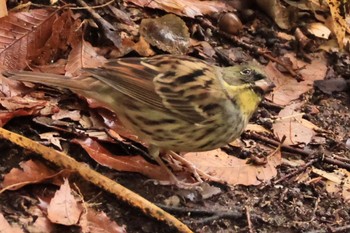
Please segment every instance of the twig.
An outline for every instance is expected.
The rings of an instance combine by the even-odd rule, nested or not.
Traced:
[[[320,201],[320,197],[318,196],[316,200],[314,208],[312,214],[312,218],[311,216],[310,222],[314,221],[314,220],[316,216],[316,212]]]
[[[323,160],[324,162],[336,165],[340,167],[344,168],[348,170],[350,170],[350,164],[346,162],[341,161],[338,159],[331,158],[327,157],[324,157]]]
[[[216,210],[200,209],[196,209],[184,207],[178,207],[168,206],[161,204],[157,204],[157,206],[171,213],[178,214],[190,215],[192,217],[197,216],[201,216],[200,220],[191,220],[192,224],[194,222],[197,224],[206,224],[212,222],[212,221],[225,218],[230,219],[239,219],[244,217],[245,215],[241,209],[241,208],[232,209],[228,210]],[[255,214],[250,214],[249,218],[251,219],[264,221],[261,217]],[[209,217],[202,217],[203,216],[207,216],[210,215]]]
[[[317,158],[314,159],[310,160],[309,162],[300,167],[296,170],[288,174],[273,182],[275,184],[277,184],[297,174],[303,171],[308,167],[315,163],[316,162],[320,160]]]
[[[350,159],[348,158],[341,157],[336,155],[331,156],[335,159],[339,160],[343,162],[349,163],[350,165]]]
[[[249,231],[249,233],[253,233],[255,232],[253,228],[253,225],[251,221],[250,214],[250,210],[248,206],[245,207],[246,211],[246,215]]]
[[[275,146],[279,146],[280,144],[281,143],[277,141],[263,136],[259,134],[252,132],[248,134],[246,134],[246,135],[254,139],[260,140]],[[304,151],[300,149],[285,145],[282,145],[281,147],[283,151],[287,151],[296,153],[302,155],[306,156],[310,156],[310,153]]]

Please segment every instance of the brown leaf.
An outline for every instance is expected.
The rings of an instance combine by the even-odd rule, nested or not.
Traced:
[[[120,226],[115,222],[110,219],[104,212],[98,212],[90,208],[83,214],[83,215],[79,224],[81,226],[82,230],[83,233],[126,233],[126,231],[125,226]]]
[[[9,190],[16,190],[26,185],[36,183],[40,183],[48,180],[54,178],[59,178],[51,181],[57,183],[60,179],[58,176],[64,175],[64,171],[58,172],[49,169],[45,165],[38,161],[28,160],[19,164],[22,169],[14,168],[7,174],[4,177],[2,184],[1,183],[2,188],[5,188]]]
[[[245,185],[258,185],[262,183],[260,182],[268,181],[277,175],[276,167],[281,163],[281,153],[277,152],[267,157],[267,162],[265,165],[261,165],[257,166],[252,164],[247,164],[248,160],[246,158],[245,160],[229,155],[220,149],[205,152],[201,152],[185,153],[184,158],[191,162],[198,168],[209,174],[218,178],[224,182],[226,182],[230,185],[236,185],[240,184]]]
[[[34,64],[41,65],[45,65],[53,61],[57,60],[57,56],[61,56],[61,54],[66,52],[69,47],[68,42],[67,44],[67,39],[69,35],[75,28],[72,26],[73,24],[72,12],[69,10],[65,10],[62,14],[58,14],[55,19],[52,25],[52,32],[49,38],[45,44],[40,50],[40,54],[33,62]],[[52,73],[51,71],[48,72]]]
[[[144,37],[142,36],[140,36],[140,38],[138,42],[134,44],[133,48],[139,55],[144,56],[146,57],[155,55],[155,53],[152,49],[149,43],[145,41]]]
[[[146,41],[152,45],[157,47],[162,50],[168,52],[172,54],[186,54],[189,48],[190,44],[190,36],[189,31],[184,21],[179,17],[175,15],[171,14],[166,15],[155,19],[142,19],[140,26],[140,34],[144,37]]]
[[[52,33],[52,25],[57,16],[57,15],[50,10],[46,9],[37,9],[26,12],[12,12],[6,17],[0,19],[0,69],[7,70],[18,70],[26,67],[30,60],[35,59],[40,54],[40,50]]]
[[[61,143],[60,141],[65,139],[61,137],[59,137],[59,133],[57,132],[45,132],[47,133],[43,133],[39,134],[40,139],[45,140],[59,148],[61,151],[62,149]]]
[[[314,54],[314,58],[311,64],[309,64],[295,58],[295,56],[291,54],[287,54],[285,57],[289,58],[293,65],[293,69],[298,69],[302,68],[299,72],[304,80],[305,81],[298,82],[295,78],[282,74],[271,62],[266,66],[265,70],[269,78],[273,81],[276,86],[273,91],[267,98],[271,100],[275,103],[281,105],[287,105],[290,101],[298,99],[300,95],[308,91],[313,88],[313,84],[315,80],[320,80],[324,79],[326,74],[327,68],[326,61],[325,57],[321,54]]]
[[[148,162],[141,156],[114,156],[97,142],[89,138],[90,139],[82,140],[74,139],[72,142],[78,143],[86,150],[90,157],[100,164],[120,171],[137,172],[156,180],[165,181],[169,181],[169,175],[159,166],[152,164]]]
[[[173,13],[182,16],[186,16],[192,18],[196,16],[208,15],[219,12],[233,10],[233,8],[227,5],[222,1],[209,1],[187,0],[176,0],[171,1],[155,0],[150,1],[148,0],[128,0],[125,2],[130,2],[134,4],[142,7],[146,7],[156,9],[160,9],[170,13]]]
[[[75,30],[71,30],[71,33],[69,37],[68,42],[71,46],[72,50],[69,55],[66,67],[66,74],[64,75],[76,77],[80,74],[82,68],[97,67],[101,66],[102,64],[106,62],[105,58],[97,54],[95,48],[88,42],[83,39],[83,33],[80,20],[76,20],[72,28]]]
[[[301,103],[294,103],[287,106],[279,112],[278,118],[273,125],[273,130],[275,135],[280,139],[284,136],[287,136],[283,144],[288,145],[294,145],[302,143],[303,144],[308,144],[316,133],[313,129],[318,129],[318,127],[306,120],[301,117],[304,115],[296,110],[303,104]]]
[[[311,171],[327,179],[327,182],[326,189],[328,193],[337,194],[342,194],[343,197],[345,201],[349,202],[350,200],[350,172],[344,169],[338,169],[333,172],[327,172],[313,167]]]
[[[8,110],[8,112],[0,112],[0,126],[2,126],[8,122],[8,121],[17,116],[24,116],[40,114],[43,115],[48,115],[53,113],[57,111],[58,109],[57,105],[53,103],[46,101],[34,100],[34,99],[19,97],[18,95],[13,97],[4,97],[0,98],[0,104]]]
[[[79,220],[83,210],[83,208],[80,202],[80,197],[79,199],[74,196],[72,191],[69,185],[68,179],[65,179],[64,183],[62,184],[60,188],[55,194],[55,195],[51,200],[47,210],[48,214],[48,218],[49,218],[51,222],[69,226],[77,224]]]

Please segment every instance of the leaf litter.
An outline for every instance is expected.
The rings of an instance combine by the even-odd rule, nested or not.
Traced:
[[[231,155],[242,156],[246,151],[251,151],[267,155],[271,153],[263,152],[258,148],[252,149],[248,147],[248,149],[241,149],[241,153],[236,152],[234,146],[220,152],[214,152],[212,156],[204,153],[203,158],[197,154],[194,158],[199,157],[202,159],[195,166],[201,166],[201,169],[207,170],[211,173],[219,174],[221,171],[220,177],[226,182],[230,183],[231,185],[242,184],[248,185],[248,187],[236,186],[234,193],[229,193],[215,192],[206,203],[210,209],[210,204],[223,202],[226,203],[220,207],[231,206],[235,206],[234,201],[230,195],[234,195],[244,201],[245,205],[256,207],[254,211],[262,216],[269,214],[283,216],[283,210],[273,205],[267,203],[278,203],[288,209],[294,207],[288,202],[280,202],[285,196],[297,200],[301,200],[303,205],[298,208],[315,209],[314,205],[309,207],[303,198],[307,198],[310,192],[317,193],[320,198],[327,199],[335,205],[339,204],[341,207],[341,201],[336,199],[331,199],[322,195],[322,179],[313,176],[315,175],[310,173],[304,173],[308,176],[312,176],[313,183],[317,188],[308,187],[305,189],[299,186],[294,187],[288,184],[288,179],[284,175],[292,174],[291,170],[296,169],[292,166],[281,164],[282,168],[276,168],[281,162],[281,153],[273,154],[278,157],[271,157],[267,156],[265,160],[260,164],[251,163],[251,159],[239,159]],[[46,72],[63,73],[74,76],[78,74],[81,67],[89,66],[88,62],[92,62],[90,66],[97,66],[103,62],[105,57],[111,58],[114,56],[119,56],[123,55],[128,51],[134,50],[140,54],[142,49],[133,46],[139,42],[133,34],[137,30],[134,23],[132,15],[140,11],[131,11],[127,8],[120,8],[123,10],[128,9],[125,14],[119,13],[114,9],[114,13],[116,17],[121,19],[122,25],[117,27],[112,27],[117,30],[124,28],[123,24],[127,25],[134,30],[130,30],[130,36],[125,33],[121,33],[122,37],[120,41],[113,42],[118,49],[103,50],[95,47],[100,42],[87,37],[81,39],[86,32],[86,27],[79,27],[79,23],[76,23],[74,30],[80,30],[76,37],[73,36],[73,31],[68,31],[64,25],[68,25],[72,24],[70,17],[74,17],[67,11],[63,14],[57,13],[55,23],[56,21],[55,29],[62,28],[62,36],[67,37],[72,36],[71,43],[68,40],[66,45],[64,40],[60,42],[56,40],[55,36],[47,40],[54,44],[51,48],[46,46],[44,50],[36,49],[33,54],[45,54],[38,59],[30,59],[32,52],[25,56],[32,63],[30,68],[38,69],[42,69]],[[312,96],[311,104],[298,101],[306,95],[305,93],[312,91],[313,84],[314,80],[323,80],[329,73],[328,66],[326,62],[328,58],[316,53],[310,55],[311,53],[306,55],[305,50],[308,52],[309,46],[304,45],[297,48],[298,58],[294,52],[289,52],[283,55],[285,57],[279,61],[286,62],[290,65],[283,64],[284,67],[289,66],[289,70],[285,70],[280,66],[280,62],[275,63],[274,65],[278,64],[277,68],[270,63],[268,66],[267,71],[277,84],[277,87],[271,95],[270,98],[277,107],[285,106],[290,107],[296,102],[300,107],[300,111],[307,110],[310,105],[311,109],[313,104],[317,105],[319,100],[316,96],[320,94],[307,93]],[[111,137],[106,141],[118,140],[118,144],[127,142],[125,145],[131,152],[136,154],[143,151],[143,146],[148,146],[141,143],[136,137],[126,130],[121,127],[115,120],[115,116],[107,111],[101,110],[101,106],[91,100],[87,100],[89,104],[90,108],[88,112],[95,112],[102,119],[103,127],[109,126],[112,129],[107,129],[104,139]],[[190,7],[184,6],[182,1],[178,1],[173,5],[168,5],[155,1],[149,2],[146,4],[141,1],[133,1],[136,5],[140,5],[146,8],[153,8],[162,9],[167,12],[179,15],[186,15],[191,18],[197,15],[204,15],[215,12],[219,12],[223,10],[221,3],[215,2],[216,6],[214,8],[211,2],[201,1],[202,2],[190,1],[195,4]],[[343,130],[340,135],[333,137],[333,135],[325,135],[326,143],[316,145],[310,142],[310,137],[306,140],[300,140],[300,136],[304,134],[304,130],[296,131],[297,127],[292,127],[294,131],[289,131],[291,122],[281,128],[278,134],[274,126],[274,131],[277,136],[283,135],[297,135],[297,138],[291,138],[287,140],[289,145],[300,145],[301,142],[306,145],[305,149],[311,149],[316,150],[321,146],[323,150],[330,151],[334,151],[334,146],[332,149],[332,142],[338,143],[337,152],[342,152],[342,147],[341,143],[346,141],[350,136]],[[60,131],[63,137],[67,137],[67,132],[75,132],[72,134],[81,137],[85,130],[81,130],[82,125],[89,128],[90,120],[80,120],[84,117],[86,113],[80,114],[81,118],[75,114],[65,117],[59,117],[62,122],[66,122],[66,126],[71,127],[72,131],[62,128]],[[8,104],[6,110],[3,114],[3,124],[10,122],[5,125],[11,125],[11,119],[19,115],[37,115],[42,116],[43,112],[34,110],[34,107],[28,107],[17,105],[12,106]],[[195,51],[200,51],[199,56],[206,58],[217,59],[217,56],[230,64],[230,58],[224,57],[218,51],[216,44],[210,41],[209,45],[203,42],[197,44],[197,49]],[[265,43],[269,49],[273,49],[269,43],[270,38],[257,30],[264,22],[257,16],[254,23],[250,28],[255,34],[253,40],[250,36],[249,33],[245,35],[239,34],[238,35],[259,43]],[[293,116],[294,123],[306,122],[305,118],[310,119],[318,125],[320,121],[324,124],[321,117],[327,116],[328,107],[336,108],[336,106],[328,106],[324,109],[324,102],[317,114],[309,111],[305,114],[300,113],[302,117],[295,119]],[[268,220],[265,222],[271,226],[296,227],[300,230],[310,229],[314,226],[317,230],[320,225],[303,225],[303,223],[296,225],[292,222],[288,222],[277,217],[274,219]],[[191,34],[191,37],[201,38],[208,38],[213,39],[212,35],[207,31],[203,30],[203,26],[197,21],[186,21],[187,25],[194,27],[189,27],[190,31],[198,33],[197,35]],[[60,107],[56,106],[55,112],[45,111],[50,118],[54,114],[57,118],[58,114],[57,111],[63,114],[71,112],[66,110],[62,104],[66,102],[60,97],[55,100],[51,95],[49,102],[56,104],[61,103]],[[286,179],[286,182],[282,182],[285,188],[281,198],[279,195],[281,191],[275,188],[263,185],[270,182],[277,174],[280,176],[280,180]],[[286,38],[288,42],[282,41],[273,46],[283,52],[284,49],[290,50],[290,44],[295,39],[299,40],[299,44],[304,43],[299,38],[291,36]],[[343,28],[347,31],[347,26],[336,26],[341,31],[335,31],[331,30],[331,36],[336,35],[340,49],[346,49],[346,43],[341,44],[344,32]],[[138,186],[140,191],[144,195],[155,201],[160,199],[155,195],[151,195],[148,191],[154,192],[155,191],[151,184],[143,185]],[[308,41],[315,42],[316,47],[327,40],[321,31],[321,34],[316,34],[320,31],[308,31],[323,40],[315,40],[307,34],[304,29],[303,34]],[[148,167],[152,165],[156,168],[158,167],[142,157],[135,158],[135,156],[126,156],[128,162],[132,167],[132,162],[141,161],[145,164],[144,168]],[[16,66],[20,69],[24,68],[28,63],[21,60],[17,63],[13,60],[7,68]],[[292,77],[286,74],[292,70],[296,70],[302,78],[302,80],[296,80]],[[137,188],[139,182],[134,183],[143,179],[131,173],[131,178],[135,177],[133,182],[129,186]],[[221,225],[213,226],[211,229],[223,230],[222,224],[229,226],[229,222],[222,218]],[[324,206],[316,200],[315,203],[316,207],[319,206],[318,213],[320,215],[324,214]],[[317,15],[317,20],[321,20],[321,14],[309,9],[310,5],[305,5],[305,10]],[[144,55],[151,55],[153,51],[158,51],[152,47],[142,42],[148,51]],[[335,98],[344,99],[344,96],[337,88],[334,92]],[[58,62],[60,66],[53,66],[49,65],[44,61],[50,59]],[[133,151],[129,139],[130,139],[142,144],[136,146],[136,151]],[[273,212],[265,212],[255,206],[262,207],[270,206]],[[151,176],[151,169],[148,173],[143,170],[141,165],[137,171],[144,174]],[[218,169],[213,170],[213,166],[215,160],[223,160],[217,167]],[[238,57],[234,50],[230,50],[228,57]],[[4,96],[9,98],[10,103],[16,101],[10,96],[7,90]],[[344,218],[338,218],[336,227],[345,222]],[[250,188],[251,184],[263,186],[259,190]],[[307,221],[308,219],[299,216],[294,219],[300,222],[300,220]],[[50,35],[50,28],[46,28],[39,26],[39,30],[48,30],[48,35]],[[31,31],[32,27],[26,29],[35,36],[36,30]],[[272,138],[271,134],[262,130],[258,130],[262,133],[268,135]],[[261,190],[270,193],[269,197],[263,194]],[[312,135],[319,134],[312,127]],[[22,93],[20,88],[16,88],[15,93]],[[50,126],[51,123],[45,123],[46,126],[53,128],[58,126]],[[182,202],[181,205],[192,205],[195,203],[186,203]],[[337,119],[342,114],[336,114],[332,115]],[[308,59],[312,58],[310,63],[302,61]],[[332,9],[332,16],[334,17],[336,10]],[[336,123],[328,128],[338,127]],[[16,20],[22,16],[12,16]],[[244,19],[244,23],[249,23],[249,19]],[[329,97],[320,95],[327,101]],[[243,140],[248,145],[251,140]],[[166,188],[162,195],[170,191]],[[285,13],[283,7],[280,9],[281,13]],[[321,169],[324,164],[317,164]],[[332,168],[337,165],[331,163],[330,165]],[[105,172],[110,173],[109,170],[101,169]],[[46,132],[37,133],[38,136],[43,133],[48,133]],[[0,58],[4,51],[0,51]],[[222,152],[223,156],[216,156]],[[48,19],[44,19],[43,22],[48,22]],[[199,225],[194,225],[198,230]],[[19,43],[15,39],[14,44]],[[99,137],[90,136],[94,139]],[[156,190],[164,189],[157,187]],[[262,58],[260,56],[261,62],[264,62]],[[245,225],[241,223],[242,227],[246,227]],[[240,12],[240,17],[244,14]],[[216,20],[216,15],[212,17]],[[12,48],[7,48],[6,52]],[[96,150],[96,154],[101,153]],[[51,53],[53,56],[46,55]],[[32,36],[27,33],[26,36]],[[321,128],[327,128],[325,125]],[[110,153],[104,152],[110,156]],[[279,175],[277,171],[282,172]],[[134,218],[134,216],[130,215],[128,216]],[[201,46],[205,47],[204,51]],[[344,110],[341,108],[340,113]],[[95,119],[93,118],[84,118],[87,119]],[[322,30],[326,30],[323,26]],[[281,118],[286,117],[280,115]],[[81,122],[80,126],[77,122]],[[120,150],[118,154],[122,154]],[[324,11],[324,6],[321,7]],[[5,31],[8,30],[5,26]],[[6,107],[6,102],[3,103]],[[294,115],[289,113],[289,116]],[[155,229],[158,229],[156,224]],[[343,21],[339,23],[342,25]],[[111,38],[110,35],[106,37]],[[104,161],[102,164],[106,165]],[[111,138],[112,135],[116,136]],[[124,167],[120,170],[123,171]],[[55,46],[60,49],[56,49]],[[189,51],[192,51],[191,47]],[[3,61],[1,65],[5,63]],[[74,123],[72,127],[71,123]],[[285,156],[291,156],[286,154]],[[138,227],[133,225],[132,227]],[[91,41],[84,40],[87,39]],[[249,195],[246,193],[248,191]]]

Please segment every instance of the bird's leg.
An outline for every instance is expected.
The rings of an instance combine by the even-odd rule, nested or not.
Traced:
[[[166,166],[162,160],[159,155],[160,153],[160,151],[158,147],[151,145],[148,149],[150,154],[155,161],[163,168],[165,169],[165,170],[168,174],[171,180],[170,182],[174,183],[177,186],[183,188],[191,188],[196,186],[201,182],[193,183],[187,183],[179,180],[170,169]]]
[[[220,179],[214,176],[212,176],[208,174],[204,171],[198,168],[191,162],[187,160],[178,154],[172,151],[167,152],[175,159],[179,161],[184,165],[189,168],[192,173],[196,179],[197,180],[200,182],[203,182],[202,178],[212,181],[220,182]]]

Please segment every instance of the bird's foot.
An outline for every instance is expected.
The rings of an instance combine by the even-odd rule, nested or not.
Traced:
[[[209,175],[209,174],[202,170],[198,168],[191,162],[187,160],[178,154],[172,151],[170,151],[166,154],[174,161],[175,160],[180,162],[181,165],[187,167],[189,172],[191,173],[199,184],[203,182],[203,178],[205,180],[211,181],[220,182],[220,179],[214,176]],[[172,163],[173,165],[177,163]]]

